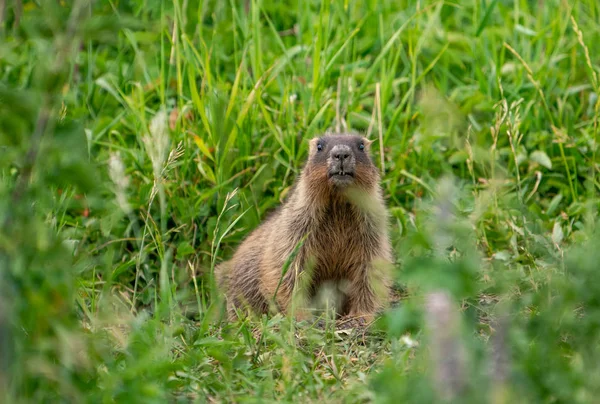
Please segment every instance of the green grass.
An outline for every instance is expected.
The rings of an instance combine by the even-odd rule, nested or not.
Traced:
[[[599,259],[597,225],[600,7],[596,1],[366,1],[175,0],[55,2],[51,0],[8,5],[0,20],[0,396],[6,402],[315,402],[398,402],[433,402],[444,395],[462,402],[591,402],[599,394],[600,290],[595,271]],[[231,323],[224,322],[221,296],[213,290],[212,272],[287,194],[307,156],[309,139],[327,131],[356,131],[373,138],[374,160],[382,172],[396,260],[396,286],[404,298],[367,330],[336,328],[332,321],[297,323],[278,315]]]

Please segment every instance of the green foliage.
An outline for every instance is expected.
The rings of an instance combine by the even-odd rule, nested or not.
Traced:
[[[597,228],[599,81],[598,3],[590,0],[436,2],[390,1],[168,1],[43,2],[8,2],[0,12],[0,398],[1,402],[330,401],[433,402],[441,398],[462,402],[589,402],[599,395],[600,284],[594,280],[600,240]],[[225,324],[221,296],[213,290],[212,271],[267,214],[285,198],[306,157],[310,138],[327,131],[359,131],[374,139],[375,160],[382,171],[396,260],[396,288],[403,297],[368,330],[336,328],[330,318],[300,324],[278,315]]]

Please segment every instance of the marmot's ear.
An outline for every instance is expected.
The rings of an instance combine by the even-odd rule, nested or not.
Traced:
[[[375,140],[370,140],[365,137],[363,137],[364,145],[365,143],[365,149],[366,147],[368,151],[369,150],[371,145],[374,141]]]

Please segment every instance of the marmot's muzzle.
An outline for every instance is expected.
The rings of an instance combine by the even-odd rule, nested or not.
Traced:
[[[353,182],[356,164],[356,159],[353,151],[348,145],[336,145],[331,149],[328,161],[329,163],[329,168],[328,175],[335,185],[347,185]]]

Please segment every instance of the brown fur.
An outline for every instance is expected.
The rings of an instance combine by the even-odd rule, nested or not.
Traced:
[[[321,286],[330,281],[341,286],[346,283],[345,298],[339,314],[370,318],[387,303],[389,292],[389,279],[386,273],[393,261],[387,226],[387,212],[379,183],[381,176],[369,157],[369,141],[358,136],[346,135],[324,136],[329,147],[339,143],[352,144],[363,141],[365,146],[364,154],[357,158],[353,182],[350,186],[336,187],[328,177],[329,163],[317,149],[318,138],[311,140],[308,161],[284,204],[245,239],[231,260],[219,265],[215,271],[218,284],[225,292],[230,318],[235,317],[235,310],[247,307],[258,313],[267,312],[273,300],[277,309],[290,313],[294,296],[298,296],[300,313]],[[284,265],[304,237],[305,239],[286,273],[282,276]]]

